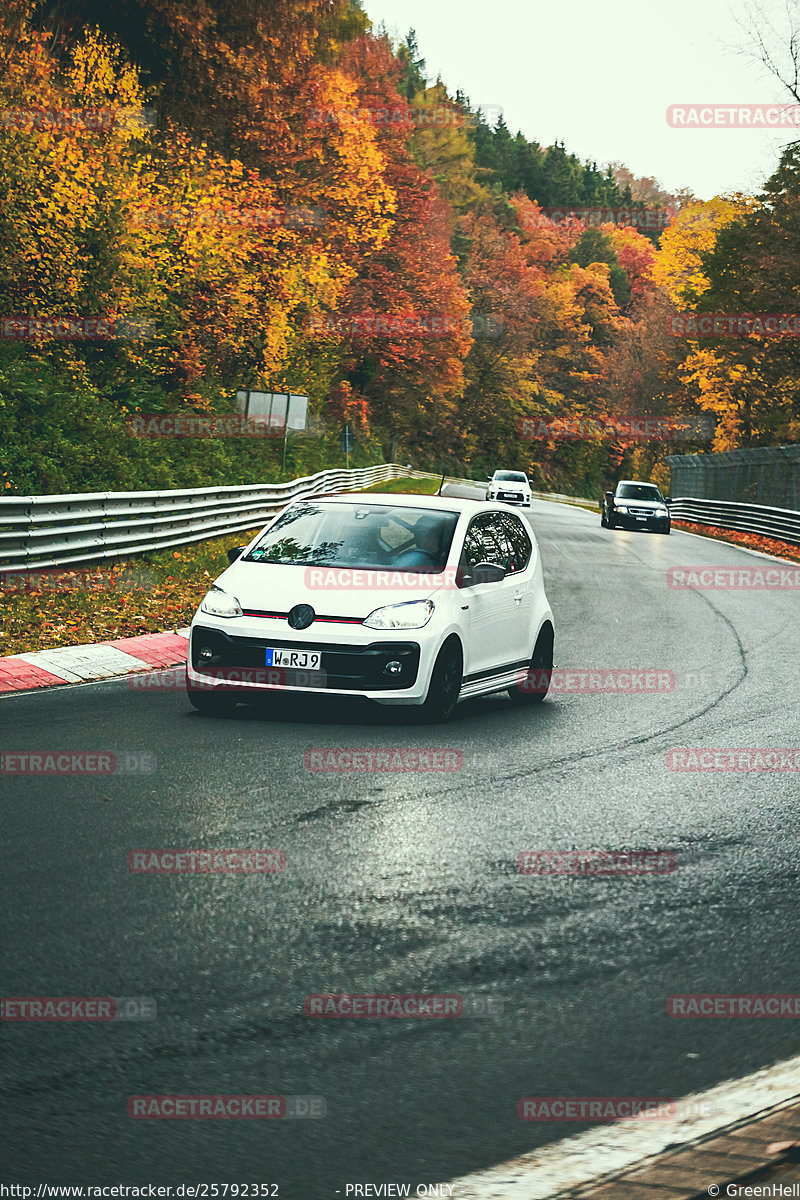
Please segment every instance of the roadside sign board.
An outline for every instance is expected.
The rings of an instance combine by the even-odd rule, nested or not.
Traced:
[[[281,429],[305,430],[307,425],[308,405],[308,395],[241,390],[236,395],[236,411],[246,416],[263,418],[268,425]]]

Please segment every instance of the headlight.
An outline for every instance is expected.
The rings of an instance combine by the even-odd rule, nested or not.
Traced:
[[[366,627],[376,629],[408,629],[421,628],[427,624],[433,614],[435,606],[431,600],[404,603],[375,609],[363,622]]]
[[[628,509],[627,506],[621,505],[615,505],[617,511],[623,513],[627,513]]]
[[[221,588],[213,584],[212,587],[203,600],[200,607],[203,612],[217,617],[230,618],[238,617],[243,615],[241,606],[237,598],[228,594]]]
[[[659,506],[656,510],[657,515],[661,515],[663,516],[668,514],[668,509],[664,506]]]

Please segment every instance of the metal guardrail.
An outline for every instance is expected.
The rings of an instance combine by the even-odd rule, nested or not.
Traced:
[[[668,501],[672,519],[684,520],[728,530],[737,530],[775,538],[793,544],[800,545],[800,512],[754,504],[730,502],[689,497],[677,497]]]
[[[294,499],[366,487],[400,477],[439,478],[436,474],[393,464],[386,464],[365,469],[325,471],[285,483],[141,492],[107,492],[59,495],[0,497],[0,571],[18,571],[64,566],[186,545],[259,527]],[[800,545],[800,512],[695,498],[675,498],[669,505],[673,518],[776,537]],[[447,477],[448,481],[484,488],[483,481]],[[536,492],[537,498],[559,498]]]
[[[363,469],[325,471],[282,484],[245,485],[176,490],[7,497],[0,497],[0,571],[17,571],[62,566],[184,545],[251,529],[263,524],[294,499],[364,487],[403,476],[428,477],[428,473],[410,470],[394,463]]]

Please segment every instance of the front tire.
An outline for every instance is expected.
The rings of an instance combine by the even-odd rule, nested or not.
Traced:
[[[421,707],[421,711],[424,718],[434,723],[447,721],[455,710],[461,689],[463,676],[463,656],[461,646],[456,637],[447,641],[438,654],[431,676],[426,698]]]
[[[554,634],[552,626],[546,623],[539,634],[529,667],[521,684],[508,689],[508,693],[512,703],[519,705],[543,702],[549,689],[553,668]]]
[[[232,714],[236,705],[236,698],[230,695],[220,694],[187,688],[187,697],[191,705],[200,713],[207,716],[226,717]]]

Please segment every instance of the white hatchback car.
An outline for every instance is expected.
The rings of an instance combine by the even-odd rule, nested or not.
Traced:
[[[553,668],[553,617],[546,597],[537,542],[528,525],[510,508],[474,500],[369,493],[311,499],[292,503],[246,546],[229,551],[230,565],[211,587],[192,621],[187,668],[189,701],[201,712],[222,716],[237,703],[274,691],[361,697],[384,704],[420,706],[432,719],[447,719],[460,699],[507,690],[517,703],[543,700]]]
[[[506,503],[516,503],[530,508],[532,500],[532,490],[527,476],[523,472],[503,470],[497,470],[492,477],[488,477],[488,486],[486,496],[486,500],[499,500]]]

